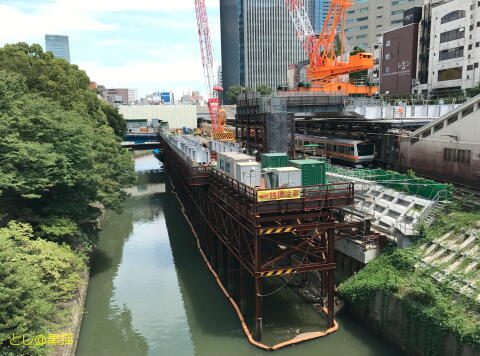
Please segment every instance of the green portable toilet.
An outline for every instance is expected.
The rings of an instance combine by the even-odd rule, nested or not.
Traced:
[[[289,158],[287,154],[285,153],[269,153],[265,154],[261,154],[261,161],[262,169],[268,168],[272,168],[285,167],[289,166]]]
[[[290,165],[302,170],[302,186],[307,186],[327,184],[326,175],[326,161],[321,161],[309,159],[303,160],[291,160]]]

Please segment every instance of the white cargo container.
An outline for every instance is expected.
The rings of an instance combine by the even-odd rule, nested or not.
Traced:
[[[297,168],[293,167],[283,167],[279,168],[275,168],[272,173],[273,180],[272,184],[275,188],[283,186],[292,187],[297,187],[302,186],[302,181],[301,170]]]
[[[217,160],[219,169],[226,173],[233,178],[235,178],[235,164],[233,163],[240,162],[244,162],[246,161],[255,162],[255,157],[247,155],[242,153],[236,152],[224,152],[222,153],[217,153]]]
[[[210,155],[208,150],[202,148],[198,151],[197,152],[197,161],[200,163],[206,163],[210,162]]]
[[[235,162],[235,179],[247,185],[252,186],[260,186],[261,176],[261,165],[257,162]]]

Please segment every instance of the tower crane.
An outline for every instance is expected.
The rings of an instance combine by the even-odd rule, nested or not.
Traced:
[[[347,9],[353,5],[356,0],[332,0],[321,33],[317,35],[314,31],[302,0],[284,0],[293,21],[298,38],[302,45],[309,60],[309,64],[307,68],[307,78],[312,87],[303,87],[298,89],[301,91],[340,92],[347,95],[354,94],[372,95],[378,92],[378,87],[357,85],[340,80],[340,76],[373,68],[373,55],[369,53],[357,53],[344,60],[343,55],[345,39],[344,30]],[[337,50],[335,40],[339,28],[340,56],[335,55]]]
[[[233,141],[233,133],[225,132],[226,114],[224,110],[220,107],[219,94],[223,89],[218,83],[218,79],[215,70],[215,60],[213,52],[205,0],[195,0],[195,6],[199,40],[206,87],[209,97],[208,102],[209,115],[211,120],[212,130],[212,138],[224,141]]]

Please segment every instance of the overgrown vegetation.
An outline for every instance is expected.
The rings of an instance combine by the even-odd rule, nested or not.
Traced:
[[[464,342],[480,347],[480,309],[478,304],[474,299],[478,296],[469,297],[459,293],[458,287],[452,275],[439,282],[431,277],[435,271],[431,268],[414,268],[422,251],[420,247],[425,243],[441,236],[450,231],[457,232],[477,228],[480,220],[480,212],[468,212],[460,210],[464,202],[457,200],[446,205],[444,210],[439,214],[434,224],[430,227],[423,226],[423,236],[411,247],[404,249],[390,247],[378,258],[374,260],[358,273],[340,285],[339,292],[348,302],[367,308],[370,302],[375,295],[381,294],[395,298],[401,303],[403,311],[407,313],[408,325],[404,332],[411,348],[419,351],[426,355],[438,355],[446,334],[452,334]]]
[[[228,89],[226,93],[226,95],[228,102],[232,104],[236,104],[239,95],[242,94],[248,93],[252,93],[256,92],[263,96],[267,96],[271,94],[272,94],[273,90],[269,87],[265,85],[262,85],[258,86],[254,89],[249,87],[239,86],[233,86]]]
[[[50,53],[44,53],[40,46],[21,43],[0,48],[0,157],[0,354],[41,354],[45,349],[30,346],[27,352],[9,344],[9,334],[32,336],[43,333],[58,333],[62,320],[60,303],[74,298],[82,273],[86,270],[85,256],[96,240],[96,221],[103,207],[117,211],[121,211],[126,195],[122,189],[134,182],[133,159],[118,143],[126,130],[126,124],[117,109],[100,100],[94,91],[89,89],[90,81],[85,72]]]

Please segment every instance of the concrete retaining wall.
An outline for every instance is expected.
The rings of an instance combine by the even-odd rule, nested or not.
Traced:
[[[365,324],[382,336],[392,342],[405,351],[409,355],[413,355],[424,356],[431,355],[433,350],[437,350],[434,355],[443,356],[480,356],[480,349],[476,349],[470,345],[462,343],[453,335],[447,335],[441,338],[441,345],[431,345],[433,340],[429,334],[432,330],[429,326],[423,325],[416,325],[415,320],[410,320],[408,315],[399,301],[393,297],[384,295],[378,292],[375,296],[370,298],[365,302],[347,303],[348,312],[360,322]],[[427,351],[420,345],[429,345]],[[418,344],[413,341],[414,337],[418,340]]]

